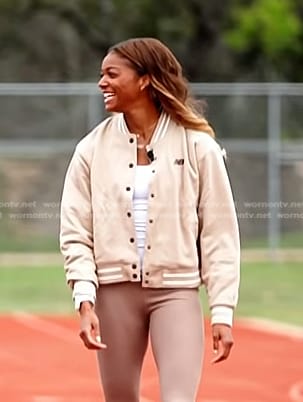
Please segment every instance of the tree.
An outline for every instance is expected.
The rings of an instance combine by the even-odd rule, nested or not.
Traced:
[[[221,0],[161,0],[161,7],[153,0],[0,0],[0,70],[3,81],[83,81],[96,79],[101,59],[110,45],[130,37],[141,36],[153,36],[162,40],[171,48],[182,63],[189,81],[209,81],[262,80],[274,79],[285,80],[302,80],[303,74],[301,67],[303,60],[303,51],[300,45],[303,41],[303,7],[301,0],[224,0],[224,7]]]
[[[232,25],[227,31],[225,35],[226,40],[230,47],[236,51],[239,62],[242,66],[251,71],[255,71],[255,75],[260,79],[265,80],[280,80],[298,78],[300,77],[293,73],[293,66],[295,61],[303,57],[302,42],[303,33],[302,22],[302,7],[299,0],[254,0],[245,5],[240,4],[232,10]],[[296,62],[297,71],[301,71]]]
[[[140,36],[154,36],[164,41],[180,59],[190,80],[215,80],[229,74],[228,55],[225,51],[224,63],[217,60],[226,48],[221,39],[220,31],[222,27],[222,22],[228,13],[229,5],[233,0],[226,0],[227,7],[221,7],[221,0],[187,0],[162,0],[160,8],[153,0],[64,0],[0,0],[0,42],[2,55],[0,65],[0,70],[4,71],[4,80],[48,80],[91,80],[97,70],[99,62],[108,47],[114,43],[129,37]]]

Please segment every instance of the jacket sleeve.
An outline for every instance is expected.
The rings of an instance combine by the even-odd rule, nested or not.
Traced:
[[[201,274],[208,296],[209,304],[212,314],[212,323],[219,322],[231,324],[232,316],[232,310],[237,306],[240,276],[240,244],[238,224],[233,196],[228,175],[221,150],[215,141],[210,138],[206,144],[196,144],[199,165],[200,187],[200,195],[198,212],[200,227],[199,240],[201,260]],[[227,316],[225,321],[224,312]]]
[[[90,168],[89,163],[80,151],[78,145],[67,170],[63,190],[61,205],[60,228],[60,248],[64,258],[64,267],[67,281],[73,288],[73,283],[78,280],[92,281],[97,288],[98,284],[94,259],[93,242],[92,208],[91,201]]]

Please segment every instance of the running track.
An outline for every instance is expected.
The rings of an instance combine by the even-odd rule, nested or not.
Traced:
[[[39,317],[21,314],[12,316],[2,316],[0,320],[0,402],[102,402],[95,357],[94,353],[84,349],[78,337],[78,324],[76,318]],[[198,402],[303,402],[303,335],[280,335],[250,328],[245,323],[237,323],[234,330],[236,344],[229,360],[213,367],[209,362],[211,358],[211,343],[207,326],[207,348],[202,382],[199,392]],[[159,402],[158,383],[153,360],[149,351],[146,358],[143,373],[141,396],[141,402]]]

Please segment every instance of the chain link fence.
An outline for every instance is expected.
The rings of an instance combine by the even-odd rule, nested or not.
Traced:
[[[303,84],[279,84],[259,83],[253,84],[212,84],[200,83],[191,85],[192,92],[207,103],[207,117],[216,130],[218,141],[225,147],[228,157],[228,166],[233,188],[240,227],[243,247],[265,248],[273,255],[280,248],[303,248]],[[86,83],[23,84],[0,84],[0,106],[1,110],[0,131],[0,251],[58,251],[58,234],[60,198],[65,171],[76,143],[100,121],[105,117],[102,99],[96,84]]]

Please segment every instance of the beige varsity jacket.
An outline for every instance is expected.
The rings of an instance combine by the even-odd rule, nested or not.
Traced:
[[[136,236],[132,213],[132,201],[136,164],[136,135],[128,131],[122,114],[117,114],[105,120],[79,142],[67,170],[61,204],[60,246],[64,256],[66,277],[71,286],[76,280],[92,281],[96,286],[125,281],[141,282],[143,287],[166,288],[197,287],[203,282],[207,290],[210,307],[218,306],[235,307],[238,298],[240,249],[237,219],[230,185],[220,147],[208,134],[185,129],[174,122],[167,115],[162,114],[152,139],[151,146],[154,159],[152,163],[153,178],[150,187],[149,202],[144,260],[141,268],[136,245]]]

